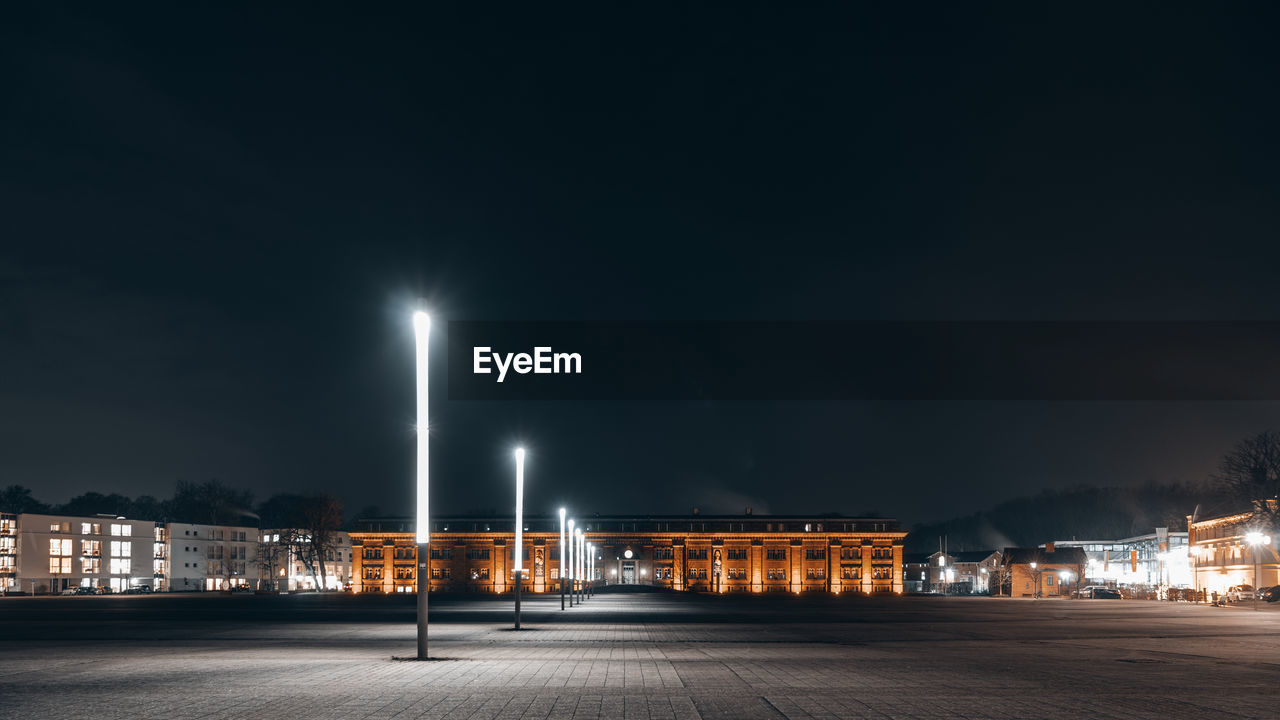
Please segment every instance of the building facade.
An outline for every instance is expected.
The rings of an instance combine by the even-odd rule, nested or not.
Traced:
[[[1258,524],[1250,511],[1195,521],[1188,516],[1191,571],[1193,587],[1207,597],[1220,596],[1229,588],[1236,585],[1247,584],[1257,588],[1264,588],[1280,584],[1280,560],[1277,556],[1277,538],[1274,530]]]
[[[997,551],[974,551],[946,552],[938,551],[928,556],[925,567],[924,592],[947,594],[986,594],[992,590],[991,579],[995,569],[1001,564],[1001,553]]]
[[[169,576],[167,589],[173,591],[216,591],[240,588],[256,588],[258,579],[257,540],[257,528],[249,527],[183,523],[168,523],[166,527],[170,541],[168,547]]]
[[[6,517],[0,532],[0,548],[11,548],[0,567],[12,567],[12,573],[1,575],[8,584],[7,589],[30,593],[55,593],[79,587],[104,588],[114,592],[123,592],[144,584],[154,590],[164,589],[166,574],[164,545],[166,535],[164,526],[150,521],[138,521],[110,515],[87,517],[25,513]]]
[[[1187,532],[1170,531],[1166,528],[1155,528],[1153,533],[1116,540],[1060,540],[1053,543],[1058,548],[1078,547],[1086,553],[1087,559],[1086,579],[1089,583],[1155,590],[1191,587],[1192,579]]]
[[[308,546],[310,538],[305,531],[298,529],[262,529],[259,549],[261,589],[282,592],[317,590],[322,587],[327,590],[344,590],[351,587],[353,576],[352,564],[353,554],[350,536],[345,532],[334,533],[333,547],[320,551],[313,550]]]
[[[597,516],[581,519],[579,527],[596,549],[595,580],[608,584],[638,584],[701,592],[816,592],[903,593],[902,544],[906,534],[895,519],[869,518],[753,516],[694,516]],[[500,593],[513,589],[512,567],[514,527],[512,518],[451,517],[432,521],[428,563],[430,591]],[[359,520],[361,530],[350,533],[353,550],[353,588],[358,592],[417,592],[416,552],[413,522],[399,519]],[[561,569],[559,522],[557,518],[526,518],[523,534],[524,592],[557,592]]]
[[[1010,597],[1071,597],[1073,592],[1081,586],[1081,581],[1086,570],[1088,559],[1084,551],[1078,547],[1057,548],[1054,543],[1048,543],[1042,548],[1006,548],[1001,554],[1001,564],[1008,571]]]

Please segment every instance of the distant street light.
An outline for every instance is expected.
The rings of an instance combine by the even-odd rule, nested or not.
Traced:
[[[575,520],[569,519],[567,525],[568,532],[567,545],[568,555],[569,555],[567,564],[562,570],[562,575],[566,571],[569,582],[568,593],[569,591],[569,606],[573,607],[575,603],[575,588],[574,584],[575,576],[574,569],[576,552],[575,551]]]
[[[566,511],[563,507],[559,509],[560,531],[560,541],[559,545],[560,559],[558,574],[561,605],[561,610],[565,610],[565,584],[564,586],[566,563],[565,535]]]
[[[520,630],[520,609],[522,576],[523,536],[523,504],[524,464],[525,452],[523,448],[515,449],[516,471],[515,536],[515,543],[513,551],[514,559],[515,588],[514,597],[514,629]]]
[[[595,548],[593,543],[587,543],[588,551],[588,592],[593,595],[595,579],[594,567],[595,553]]]
[[[1270,545],[1271,541],[1271,537],[1257,531],[1252,531],[1247,533],[1245,537],[1246,543],[1250,545],[1253,551],[1254,569],[1253,596],[1253,607],[1256,612],[1258,609],[1258,597],[1259,593],[1258,578],[1258,550],[1259,546]]]
[[[585,551],[584,537],[580,527],[574,530],[575,536],[575,577],[577,581],[578,594],[577,598],[580,605],[584,599],[583,591],[584,573],[584,560],[583,556]]]
[[[428,660],[429,526],[429,416],[428,370],[430,319],[427,313],[418,310],[413,316],[415,335],[416,365],[417,451],[416,518],[415,525],[417,570],[415,574],[417,589],[417,660]]]

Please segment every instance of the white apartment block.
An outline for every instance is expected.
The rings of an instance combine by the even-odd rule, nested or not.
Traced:
[[[251,527],[182,523],[168,523],[166,527],[169,540],[168,557],[170,569],[168,591],[216,591],[240,588],[257,589],[259,576],[258,529]]]
[[[325,552],[322,563],[313,561],[310,568],[303,558],[306,538],[305,531],[297,529],[269,529],[260,531],[260,574],[263,588],[280,592],[291,592],[303,590],[317,590],[322,582],[327,590],[342,590],[348,588],[352,581],[352,547],[349,535],[345,532],[337,532],[335,547]],[[320,564],[324,566],[324,579],[320,577]],[[291,537],[302,542],[290,542]]]
[[[55,593],[78,587],[106,588],[118,593],[144,584],[154,590],[164,589],[165,567],[165,529],[154,522],[133,520],[109,515],[86,517],[27,513],[15,516],[7,515],[0,519],[0,581],[8,589],[31,593]]]

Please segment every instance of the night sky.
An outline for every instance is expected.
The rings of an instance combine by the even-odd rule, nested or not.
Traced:
[[[25,484],[50,503],[90,490],[168,496],[176,480],[218,479],[257,493],[327,491],[388,514],[410,514],[414,456],[411,311],[421,303],[445,320],[1280,320],[1277,235],[1280,144],[1274,9],[1223,4],[963,7],[778,12],[752,7],[494,8],[472,14],[438,9],[178,6],[40,5],[8,12],[0,32],[0,485]],[[567,504],[579,512],[703,512],[884,513],[911,522],[946,518],[1049,487],[1203,479],[1238,437],[1280,424],[1277,404],[957,402],[797,403],[460,403],[436,394],[432,506],[440,513],[509,508],[512,445],[530,448],[526,508],[535,513]]]

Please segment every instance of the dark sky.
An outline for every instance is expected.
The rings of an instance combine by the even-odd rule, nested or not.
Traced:
[[[712,9],[644,5],[559,14],[549,6],[464,13],[434,7],[248,8],[44,4],[9,13],[0,29],[0,484],[22,483],[54,503],[88,490],[168,496],[176,479],[218,479],[256,492],[330,490],[357,508],[409,513],[413,471],[413,359],[408,313],[422,300],[443,320],[1280,320],[1276,13],[1222,4],[902,8],[778,13],[758,5]],[[529,446],[529,511],[569,504],[583,513],[735,511],[885,513],[913,521],[943,518],[1052,486],[1202,479],[1235,438],[1280,423],[1280,406],[1262,403],[451,403],[440,393],[436,408],[433,505],[439,512],[508,507],[511,445]]]

